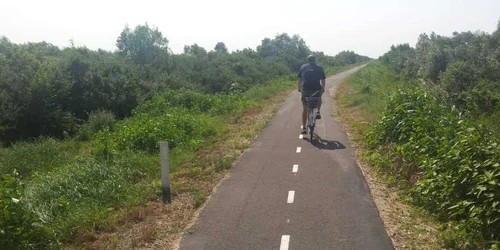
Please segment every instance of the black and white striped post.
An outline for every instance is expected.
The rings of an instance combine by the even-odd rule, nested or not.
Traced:
[[[164,203],[166,203],[170,204],[171,202],[171,196],[170,179],[170,175],[168,155],[168,142],[160,142],[161,165],[161,169],[162,191],[162,199]]]

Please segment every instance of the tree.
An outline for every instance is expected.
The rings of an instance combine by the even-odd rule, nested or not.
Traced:
[[[441,75],[446,69],[446,67],[449,62],[450,56],[447,52],[444,39],[440,36],[432,32],[430,37],[425,34],[420,35],[416,47],[416,57],[418,65],[420,65],[418,72],[418,75],[428,82],[431,83],[437,83]]]
[[[206,49],[205,49],[197,44],[196,43],[192,45],[185,45],[184,48],[184,54],[191,56],[197,57],[199,58],[206,57],[207,53]]]
[[[151,29],[147,23],[144,25],[138,25],[133,31],[127,26],[124,28],[116,42],[117,47],[120,54],[129,58],[136,64],[155,64],[155,65],[167,63],[168,51],[168,41],[157,28]]]
[[[455,103],[461,106],[464,104],[464,100],[463,93],[474,88],[478,82],[476,70],[473,66],[464,62],[457,61],[450,64],[447,69],[443,74],[440,83],[443,87],[450,95],[453,99]]]
[[[381,58],[381,61],[394,71],[400,74],[407,79],[416,78],[417,68],[415,61],[415,50],[409,44],[405,43],[406,44],[400,44],[396,46],[391,46],[391,50],[383,55]]]
[[[305,60],[306,58],[311,52],[303,39],[298,35],[293,35],[291,38],[288,34],[284,33],[283,34],[279,34],[273,39],[266,38],[262,40],[261,45],[257,46],[257,51],[262,57],[267,58],[271,58],[287,65],[291,71],[296,71]]]
[[[218,53],[227,54],[228,52],[228,50],[226,46],[223,42],[218,42],[215,47],[214,50],[214,51]]]

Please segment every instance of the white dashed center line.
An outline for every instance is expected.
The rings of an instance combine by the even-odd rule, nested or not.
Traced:
[[[294,199],[295,191],[289,191],[288,194],[287,203],[293,203],[294,201]]]
[[[297,147],[296,152],[296,153],[300,153],[301,151],[301,147]]]
[[[288,250],[290,238],[290,235],[282,235],[280,247],[280,250]]]
[[[298,171],[298,164],[294,164],[293,167],[292,171],[293,173],[297,173]]]
[[[299,135],[299,139],[303,139],[303,136],[305,135],[301,134]]]

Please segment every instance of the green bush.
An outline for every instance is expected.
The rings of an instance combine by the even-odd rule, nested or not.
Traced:
[[[104,110],[101,110],[90,113],[88,121],[84,124],[80,130],[79,138],[82,140],[88,140],[95,134],[100,131],[104,129],[109,129],[107,130],[113,131],[114,125],[116,123],[116,119],[114,115],[111,111]]]
[[[448,65],[447,69],[442,75],[440,83],[442,87],[447,93],[451,98],[455,104],[461,108],[463,108],[466,106],[467,98],[466,100],[467,94],[465,94],[475,88],[478,83],[478,79],[476,71],[472,66],[463,62],[455,62]]]
[[[471,110],[475,114],[482,114],[487,116],[491,116],[492,120],[494,120],[494,114],[500,112],[500,91],[498,91],[500,88],[500,81],[496,82],[486,81],[488,80],[482,80],[472,89],[463,95],[466,102],[466,106],[467,110]],[[496,123],[497,127],[500,124]]]
[[[192,114],[187,109],[179,108],[173,108],[165,110],[164,114],[153,116],[148,113],[137,114],[131,118],[127,119],[116,124],[115,130],[111,133],[107,130],[97,134],[96,138],[101,152],[112,150],[124,150],[128,149],[135,150],[141,150],[151,152],[156,152],[159,148],[159,141],[167,141],[171,149],[182,146],[183,148],[195,149],[201,145],[208,136],[214,135],[216,130],[214,118],[203,114]]]
[[[398,91],[391,98],[384,112],[381,120],[377,122],[369,136],[369,143],[373,148],[389,150],[388,154],[399,160],[400,165],[394,170],[398,176],[403,176],[409,181],[417,181],[411,189],[411,193],[415,202],[445,221],[449,221],[458,228],[462,236],[467,239],[459,248],[483,247],[500,240],[500,150],[497,137],[489,131],[468,121],[458,112],[441,101],[421,90],[412,91]]]

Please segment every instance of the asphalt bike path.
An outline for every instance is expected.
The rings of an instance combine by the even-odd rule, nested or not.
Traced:
[[[275,249],[279,250],[332,249],[393,249],[392,243],[387,235],[364,178],[354,159],[354,153],[340,125],[333,117],[332,98],[327,90],[323,96],[322,119],[316,120],[315,137],[312,144],[309,140],[309,135],[300,136],[301,116],[302,105],[299,92],[295,92],[289,96],[275,116],[263,130],[254,143],[251,149],[246,150],[231,170],[230,176],[224,180],[211,196],[195,224],[181,240],[180,250],[212,250]],[[331,88],[360,68],[356,68],[336,75],[327,79],[327,89]]]

